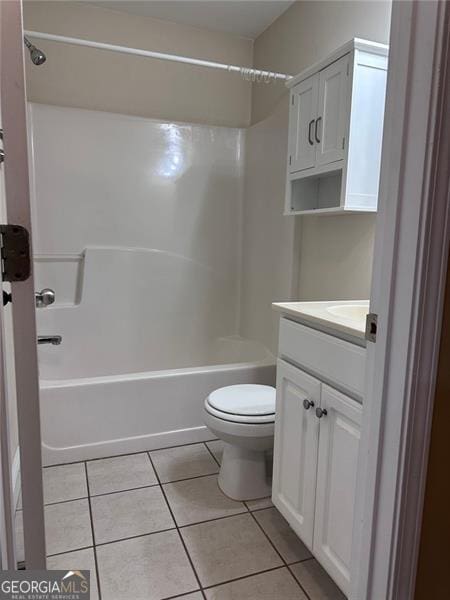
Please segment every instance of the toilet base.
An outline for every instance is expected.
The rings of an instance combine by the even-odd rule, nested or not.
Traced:
[[[223,493],[232,499],[240,501],[249,500],[266,497],[271,495],[271,485],[267,482],[265,452],[260,450],[253,450],[234,445],[224,442],[224,447],[221,465],[218,480],[219,486]]]

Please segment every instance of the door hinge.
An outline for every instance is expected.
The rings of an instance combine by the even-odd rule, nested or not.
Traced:
[[[11,225],[0,225],[1,251],[1,268],[3,281],[13,282],[18,281],[24,281],[29,278],[31,270],[30,248],[29,241],[29,233],[25,228],[19,225]]]
[[[342,142],[342,149],[345,149],[345,137],[343,137]]]
[[[4,289],[3,291],[3,306],[6,306],[8,303],[12,303],[12,294],[7,292]]]
[[[347,76],[349,76],[349,62],[347,62]]]
[[[293,164],[292,163],[292,157],[290,154],[289,159],[289,165]]]
[[[368,341],[375,343],[377,335],[377,323],[378,315],[375,313],[368,313],[366,317],[365,338]]]
[[[291,103],[293,106],[295,101],[295,97],[293,94],[291,97]]]

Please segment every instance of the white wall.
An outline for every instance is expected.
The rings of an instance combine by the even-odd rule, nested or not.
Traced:
[[[273,340],[276,336],[274,317],[269,308],[269,299],[325,300],[330,299],[360,299],[369,298],[375,221],[375,215],[324,217],[280,217],[283,210],[287,144],[288,93],[285,86],[254,84],[252,94],[252,126],[248,132],[244,231],[248,237],[245,248],[251,258],[244,259],[242,304],[243,308],[243,329],[252,331],[257,339]],[[353,37],[360,37],[381,42],[388,42],[390,19],[390,2],[352,2],[336,0],[332,1],[300,1],[295,3],[254,41],[254,66],[294,74],[317,61]],[[291,297],[286,285],[293,267],[293,281],[299,285]],[[296,255],[293,261],[286,250],[288,245]],[[291,243],[293,227],[298,245]],[[270,136],[260,136],[268,127],[271,132]],[[262,299],[261,307],[256,308],[259,295]]]
[[[232,126],[246,126],[250,119],[251,85],[238,76],[220,71],[79,47],[40,40],[38,44],[47,54],[47,62],[37,68],[27,59],[26,66],[28,100],[36,102],[64,106],[106,111],[163,119]],[[92,6],[86,2],[32,0],[24,2],[24,24],[27,29],[89,39],[97,41],[201,58],[214,61],[252,66],[252,40],[232,35]]]
[[[254,67],[265,68],[295,75],[326,56],[334,50],[354,37],[359,37],[388,44],[389,37],[391,2],[383,0],[363,0],[359,1],[347,0],[298,0],[256,39],[254,45]],[[285,87],[281,85],[268,86],[254,85],[252,92],[252,123],[256,122],[267,116],[274,110],[281,98],[287,98],[288,93]]]
[[[242,197],[243,134],[239,129],[167,122],[109,113],[31,104],[31,120],[34,170],[32,192],[34,223],[34,249],[37,260],[37,287],[54,287],[58,305],[65,304],[66,318],[54,322],[56,307],[38,311],[39,334],[62,334],[69,363],[76,364],[80,348],[75,344],[71,355],[71,339],[84,327],[86,344],[93,350],[118,344],[128,349],[127,362],[115,365],[107,354],[99,358],[114,372],[150,370],[170,363],[170,359],[189,358],[189,348],[204,347],[215,338],[238,333],[238,286]],[[52,348],[54,360],[58,361],[58,347]],[[127,248],[145,249],[133,255]],[[79,257],[89,247],[84,259]]]
[[[269,117],[247,129],[246,136],[246,149],[243,228],[243,248],[241,298],[241,330],[244,336],[260,341],[275,353],[277,346],[278,317],[271,309],[271,302],[290,299],[294,285],[296,268],[294,262],[297,256],[294,221],[283,216],[282,211],[286,171],[285,159],[286,155],[287,114],[283,106],[279,106]]]

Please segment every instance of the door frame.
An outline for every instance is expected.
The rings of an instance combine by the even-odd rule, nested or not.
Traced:
[[[449,214],[448,166],[450,154],[450,119],[445,110],[445,102],[450,100],[449,43],[449,23],[450,7],[447,2],[407,1],[395,0],[393,4],[386,109],[370,310],[378,315],[377,342],[367,346],[366,388],[356,502],[353,553],[354,578],[350,598],[370,600],[411,599],[414,594],[434,396],[450,235]]]
[[[22,494],[25,561],[26,569],[44,569],[46,563],[40,421],[39,388],[33,272],[26,281],[12,282],[14,355]],[[0,24],[1,46],[0,60],[1,78],[0,92],[4,137],[5,161],[2,166],[4,170],[7,213],[7,223],[24,226],[30,234],[31,245],[31,217],[28,160],[27,123],[22,12],[22,0],[0,3]]]

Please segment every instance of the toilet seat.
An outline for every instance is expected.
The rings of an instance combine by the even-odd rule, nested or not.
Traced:
[[[236,423],[253,424],[262,424],[273,423],[275,419],[275,409],[276,389],[270,386],[255,384],[240,384],[217,389],[208,396],[205,401],[205,410],[210,414],[222,420]]]

